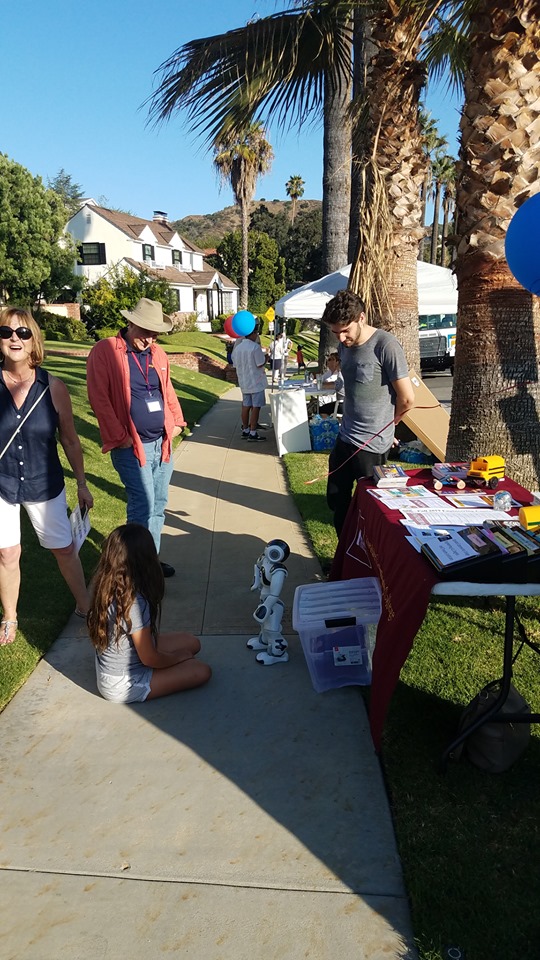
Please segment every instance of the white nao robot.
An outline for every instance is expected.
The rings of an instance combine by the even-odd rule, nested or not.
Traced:
[[[274,539],[267,543],[263,553],[257,560],[254,566],[254,580],[250,591],[260,590],[260,602],[253,614],[254,619],[261,625],[259,635],[247,641],[247,648],[259,651],[255,660],[265,665],[288,662],[289,658],[287,650],[288,645],[281,633],[281,627],[284,605],[279,597],[288,572],[284,562],[288,558],[290,551],[288,544],[282,540]]]

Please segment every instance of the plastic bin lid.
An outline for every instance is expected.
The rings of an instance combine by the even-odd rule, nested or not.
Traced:
[[[307,627],[317,629],[347,624],[332,621],[347,621],[351,623],[377,623],[381,613],[381,592],[380,583],[377,578],[358,578],[358,579],[301,585],[297,587],[294,596],[292,620],[293,628],[298,632]]]

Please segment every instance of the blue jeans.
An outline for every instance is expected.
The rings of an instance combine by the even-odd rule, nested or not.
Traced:
[[[163,462],[161,458],[162,438],[143,444],[147,463],[141,468],[132,447],[111,449],[111,458],[113,465],[118,473],[127,493],[127,522],[136,522],[146,527],[152,535],[159,555],[161,533],[165,518],[165,511],[168,495],[168,488],[173,469],[172,450],[170,462]]]

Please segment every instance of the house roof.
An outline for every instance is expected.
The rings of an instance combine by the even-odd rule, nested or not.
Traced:
[[[149,267],[147,263],[137,261],[131,258],[125,258],[125,262],[140,271],[145,271],[150,275],[162,279],[175,286],[183,286],[209,288],[217,275],[220,279],[223,287],[232,290],[240,288],[235,283],[217,270],[204,263],[204,270],[198,271],[183,271],[172,265],[158,268]]]
[[[159,221],[140,218],[128,213],[108,209],[92,203],[92,209],[131,238],[139,240],[141,234],[146,227],[150,228],[158,241],[168,245],[177,231],[167,224]],[[202,250],[182,237],[183,242],[187,249],[202,254]]]

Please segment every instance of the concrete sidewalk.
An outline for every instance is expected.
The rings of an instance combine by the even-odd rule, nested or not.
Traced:
[[[121,706],[105,703],[96,692],[92,649],[75,617],[0,718],[2,771],[0,786],[0,955],[6,960],[141,960],[165,955],[200,960],[394,960],[415,957],[406,898],[385,791],[358,689],[353,687],[317,694],[313,691],[298,637],[291,634],[291,606],[296,586],[322,578],[286,484],[271,429],[265,444],[249,444],[239,436],[240,393],[236,388],[225,395],[177,452],[161,557],[177,567],[177,577],[167,581],[162,629],[188,628],[202,637],[203,656],[213,667],[213,678],[205,688],[142,704]],[[268,540],[276,536],[290,543],[289,574],[282,596],[286,606],[284,629],[290,644],[290,663],[262,667],[244,644],[257,630],[252,617],[259,595],[249,592],[255,560]]]

